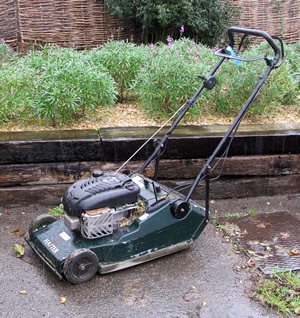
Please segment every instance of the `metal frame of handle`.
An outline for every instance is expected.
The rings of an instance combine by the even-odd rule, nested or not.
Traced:
[[[207,85],[207,81],[212,78],[223,62],[227,59],[232,59],[250,61],[256,61],[262,59],[266,60],[268,68],[265,73],[260,76],[255,88],[245,104],[242,108],[232,124],[212,154],[202,168],[195,179],[189,191],[184,200],[185,202],[189,201],[200,180],[202,180],[205,175],[206,177],[206,219],[208,219],[209,201],[209,184],[210,166],[215,158],[227,142],[229,138],[233,138],[232,133],[238,129],[241,121],[261,88],[273,69],[279,68],[284,60],[283,41],[278,37],[272,37],[264,31],[255,30],[233,27],[228,29],[229,40],[229,44],[233,49],[234,45],[234,33],[240,33],[244,34],[240,42],[237,52],[240,50],[244,40],[248,35],[257,36],[264,38],[274,50],[275,56],[272,60],[268,59],[266,55],[262,57],[250,59],[244,59],[238,56],[234,56],[216,52],[221,57],[207,78],[201,77],[204,81],[193,97],[187,101],[184,108],[173,123],[166,134],[161,140],[150,157],[138,171],[138,173],[142,173],[149,164],[152,161],[158,157],[162,147],[164,146],[169,137],[180,121],[199,96],[200,96],[204,88],[211,89],[215,86],[215,82],[211,87]],[[280,49],[274,41],[274,39],[278,40],[281,45]],[[158,169],[158,161],[157,163],[156,170]]]

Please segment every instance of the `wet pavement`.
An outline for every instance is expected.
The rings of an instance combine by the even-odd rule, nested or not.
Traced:
[[[300,270],[300,237],[299,233],[300,225],[300,220],[287,212],[272,212],[241,216],[229,216],[223,218],[220,222],[224,228],[225,232],[235,241],[251,259],[251,262],[255,263],[263,273],[268,275],[275,271],[291,271]]]
[[[246,267],[247,257],[242,254],[235,254],[232,244],[210,223],[191,248],[166,257],[115,273],[104,275],[98,275],[91,281],[82,285],[74,286],[65,281],[60,281],[40,262],[27,245],[25,247],[25,256],[21,259],[17,258],[12,250],[15,244],[24,244],[23,231],[27,231],[30,221],[40,214],[47,212],[48,207],[38,206],[28,206],[19,208],[0,207],[0,256],[1,260],[0,281],[0,317],[80,317],[145,317],[190,318],[199,317],[203,318],[236,317],[242,318],[277,317],[277,315],[251,299],[248,294],[251,287],[251,269]],[[252,208],[259,213],[265,212],[288,211],[298,218],[300,203],[300,195],[274,197],[212,201],[211,206],[212,215],[221,215],[227,212],[244,212]],[[61,297],[66,297],[66,304],[60,304]],[[15,234],[9,234],[16,230],[21,230]],[[27,291],[21,295],[20,291]]]

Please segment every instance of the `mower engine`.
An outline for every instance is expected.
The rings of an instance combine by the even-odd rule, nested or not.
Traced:
[[[67,227],[73,231],[79,231],[84,238],[93,239],[113,234],[114,230],[121,226],[122,221],[126,220],[130,221],[134,212],[138,211],[139,205],[138,198],[140,191],[140,186],[126,175],[118,173],[114,174],[113,172],[105,173],[101,171],[94,171],[92,177],[75,182],[65,193],[63,197],[63,204],[66,215],[65,214],[64,221]]]

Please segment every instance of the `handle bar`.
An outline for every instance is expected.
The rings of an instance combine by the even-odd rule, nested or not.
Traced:
[[[241,33],[247,36],[247,35],[251,35],[255,36],[262,37],[267,41],[272,48],[275,54],[274,60],[273,61],[273,65],[276,65],[280,59],[281,55],[280,49],[276,44],[271,36],[267,33],[263,31],[259,30],[252,29],[248,29],[236,27],[231,27],[228,29],[229,43],[229,44],[233,49],[234,45],[234,33]]]

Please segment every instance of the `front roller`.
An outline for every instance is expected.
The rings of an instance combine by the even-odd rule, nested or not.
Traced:
[[[53,216],[48,214],[42,214],[32,221],[29,227],[29,235],[30,239],[32,239],[33,233],[43,228],[56,221],[58,220]]]
[[[90,250],[86,248],[82,248],[72,252],[66,260],[64,265],[63,272],[68,281],[74,284],[79,284],[84,283],[92,279],[95,275],[98,269],[98,258],[95,253]]]

